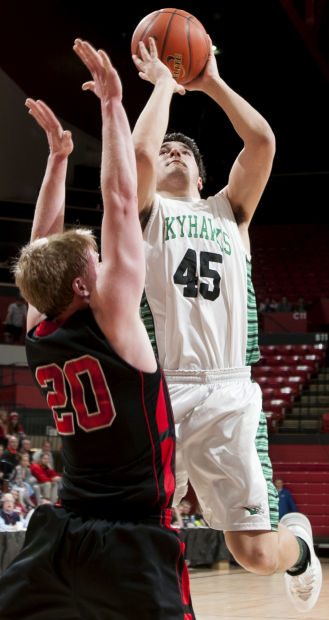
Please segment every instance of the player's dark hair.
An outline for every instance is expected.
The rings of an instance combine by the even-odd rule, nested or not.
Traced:
[[[180,142],[184,144],[191,150],[193,154],[198,167],[199,172],[199,176],[200,176],[204,185],[206,178],[206,171],[202,156],[196,143],[195,140],[179,132],[172,132],[174,133],[169,133],[165,135],[163,142],[165,143],[171,141]]]

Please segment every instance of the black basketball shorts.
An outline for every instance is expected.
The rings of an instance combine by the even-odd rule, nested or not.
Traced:
[[[183,546],[176,531],[152,522],[109,521],[95,518],[85,518],[68,511],[63,507],[47,504],[36,509],[30,520],[23,549],[8,568],[0,581],[0,620],[79,620],[195,620],[190,598],[188,573],[183,556]]]

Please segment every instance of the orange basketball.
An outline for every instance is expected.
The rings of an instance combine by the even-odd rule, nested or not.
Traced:
[[[167,65],[176,81],[181,84],[186,84],[198,76],[203,69],[207,61],[209,53],[209,40],[202,24],[192,15],[186,11],[170,8],[155,11],[143,18],[134,31],[131,44],[132,53],[138,55],[138,45],[141,40],[148,47],[148,37],[153,37],[156,43],[159,57],[162,62]]]

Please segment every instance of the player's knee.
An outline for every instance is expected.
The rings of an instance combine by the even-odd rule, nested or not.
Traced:
[[[258,540],[256,537],[251,539],[240,535],[237,539],[227,540],[227,545],[236,561],[247,570],[254,573],[262,575],[270,575],[274,573],[278,570],[278,557],[272,544],[266,544],[266,540],[262,537]]]
[[[274,557],[267,551],[256,547],[256,548],[251,550],[249,549],[239,554],[240,558],[235,558],[246,570],[262,575],[271,575],[277,571],[278,565],[276,558]]]

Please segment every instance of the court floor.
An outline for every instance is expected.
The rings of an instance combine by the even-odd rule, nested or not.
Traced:
[[[210,569],[190,569],[190,582],[193,605],[197,620],[242,620],[251,619],[274,620],[329,620],[329,558],[320,558],[323,571],[323,585],[317,604],[310,612],[302,613],[295,610],[285,592],[284,575],[278,574],[268,577],[264,577],[251,574],[238,567],[232,567],[220,570]]]

